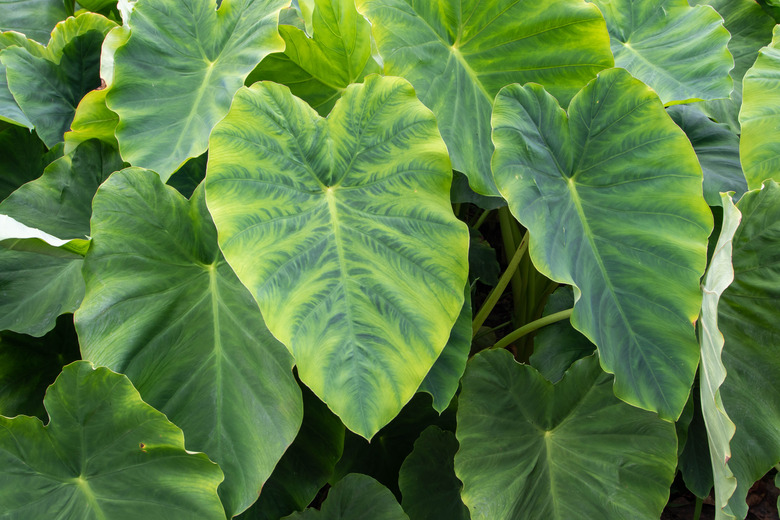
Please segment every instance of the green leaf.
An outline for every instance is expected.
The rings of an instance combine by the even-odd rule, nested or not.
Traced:
[[[678,459],[678,466],[686,486],[693,494],[702,499],[708,497],[713,487],[713,471],[709,448],[709,442],[699,399],[699,392],[694,390],[691,394],[693,410],[684,445]],[[682,442],[681,438],[678,442]]]
[[[403,511],[390,491],[370,477],[359,474],[352,474],[345,477],[330,490],[327,498],[320,511],[313,509],[309,509],[296,513],[284,518],[288,520],[362,520],[368,518],[375,520],[408,520],[408,516]]]
[[[595,346],[581,333],[575,329],[568,320],[564,320],[546,326],[539,330],[534,338],[534,349],[529,361],[546,379],[553,383],[558,382],[575,361],[593,353]],[[564,286],[556,290],[549,298],[542,315],[546,316],[572,308],[574,304],[574,294],[572,286]]]
[[[123,166],[116,150],[95,141],[91,141],[80,145],[71,156],[62,157],[48,166],[40,178],[22,186],[0,204],[0,214],[6,215],[23,224],[69,243],[74,239],[85,239],[90,232],[91,200],[99,185],[113,172]],[[58,315],[75,311],[81,302],[84,292],[84,284],[81,272],[83,259],[78,250],[71,252],[51,248],[38,248],[26,243],[13,245],[6,242],[0,245],[0,330],[7,329],[40,337],[52,328]]]
[[[740,154],[749,189],[757,189],[766,178],[780,181],[780,26],[775,26],[772,43],[768,46],[761,49],[754,65],[745,75],[743,83],[743,102],[739,117],[742,130],[740,145]]]
[[[716,510],[719,519],[721,509],[726,506],[736,487],[737,482],[727,464],[731,456],[729,445],[736,428],[724,408],[721,396],[720,387],[728,375],[721,359],[724,342],[723,336],[718,329],[718,303],[722,294],[734,279],[732,264],[732,239],[742,217],[733,203],[729,194],[725,193],[721,195],[724,210],[723,223],[719,239],[702,285],[703,297],[700,324],[701,361],[700,368],[700,389],[702,413],[707,429],[714,481]]]
[[[775,24],[774,20],[764,12],[754,0],[699,0],[691,3],[711,5],[724,18],[724,25],[731,35],[728,46],[736,64],[729,74],[733,81],[733,89],[729,99],[708,101],[698,105],[711,117],[720,123],[727,124],[736,135],[740,133],[738,114],[742,101],[742,82],[745,72],[753,65],[760,49],[771,41],[773,28]]]
[[[86,93],[100,85],[99,69],[101,45],[105,36],[116,24],[103,16],[92,13],[84,13],[75,18],[71,17],[57,25],[52,33],[52,37],[45,49],[40,48],[31,50],[26,47],[16,46],[5,48],[0,57],[6,68],[8,87],[14,98],[41,138],[50,148],[63,140],[63,135],[69,128],[79,102]]]
[[[40,177],[47,164],[46,147],[35,134],[24,128],[13,126],[9,126],[0,130],[0,168],[0,202],[23,184]]]
[[[22,416],[11,419],[0,417],[0,463],[4,469],[0,477],[0,519],[25,518],[48,518],[53,520],[77,518],[89,518],[118,520],[144,518],[152,520],[178,518],[224,519],[224,512],[216,492],[223,475],[220,469],[203,454],[185,451],[183,433],[161,413],[144,403],[128,379],[105,368],[94,369],[89,362],[79,361],[67,366],[47,392],[44,402],[51,421],[45,427],[38,418]]]
[[[68,12],[62,0],[1,0],[0,5],[0,31],[15,31],[23,34],[27,37],[40,43],[49,41],[50,34],[57,23],[67,18],[73,12]]]
[[[362,82],[363,78],[370,73],[380,72],[381,68],[371,56],[370,25],[355,9],[353,0],[316,0],[313,14],[313,34],[310,39],[304,30],[290,25],[279,25],[279,31],[286,44],[285,53],[276,53],[266,57],[247,79],[247,85],[262,80],[269,80],[289,86],[293,94],[302,99],[324,116],[328,113],[349,84]]]
[[[652,88],[665,104],[721,98],[727,98],[732,88],[732,81],[728,74],[735,64],[727,47],[730,37],[729,33],[723,26],[723,20],[713,7],[701,5],[692,7],[685,0],[589,0],[600,8],[606,19],[616,66],[627,69],[631,74]]]
[[[69,131],[64,134],[65,150],[67,155],[81,143],[90,139],[96,138],[118,149],[118,144],[114,134],[118,121],[118,116],[107,108],[105,100],[106,96],[106,89],[91,91],[84,96],[76,109]]]
[[[742,222],[733,239],[733,255],[734,281],[722,295],[718,309],[718,325],[725,339],[722,357],[727,376],[720,389],[724,408],[736,426],[736,432],[731,442],[731,458],[727,465],[737,479],[737,489],[730,500],[726,512],[743,519],[748,511],[745,499],[752,484],[766,474],[772,466],[780,461],[780,387],[776,384],[780,379],[780,364],[777,354],[777,347],[780,343],[780,330],[777,325],[780,321],[780,251],[777,246],[780,236],[780,187],[775,181],[767,181],[764,188],[746,193],[736,206],[743,215]]]
[[[465,374],[459,402],[457,437],[461,447],[455,457],[456,474],[464,484],[462,497],[474,520],[531,519],[553,520],[579,518],[620,519],[658,519],[667,500],[676,465],[676,439],[674,425],[650,413],[625,404],[614,396],[611,389],[612,377],[600,370],[596,355],[577,361],[558,384],[553,385],[532,367],[516,363],[507,350],[481,352],[471,360]]]
[[[401,466],[399,478],[399,486],[403,496],[402,505],[411,520],[470,520],[469,512],[460,498],[462,484],[455,475],[454,466],[454,457],[458,449],[458,442],[453,433],[431,426],[424,430],[414,445],[414,449]]]
[[[432,114],[416,99],[412,88],[404,79],[369,76],[363,84],[351,85],[325,120],[283,86],[265,82],[238,91],[230,112],[211,134],[206,185],[208,205],[219,231],[220,247],[241,280],[253,293],[271,331],[295,355],[300,378],[354,431],[368,439],[390,421],[413,395],[444,348],[463,303],[462,287],[466,284],[468,236],[466,226],[454,217],[449,200],[451,175],[448,157]]]
[[[116,6],[118,0],[79,0],[79,5],[85,9],[95,12],[100,11],[108,7],[112,6]]]
[[[219,492],[229,516],[243,511],[256,500],[261,487],[299,430],[302,414],[301,394],[292,374],[292,357],[268,332],[255,302],[223,258],[217,246],[216,231],[205,206],[202,187],[188,201],[172,188],[163,185],[156,173],[132,167],[112,175],[100,188],[94,198],[92,225],[93,244],[84,262],[85,298],[75,317],[84,358],[127,374],[145,400],[160,410],[185,432],[189,448],[205,452],[222,467],[226,478]]]
[[[548,278],[575,286],[575,307],[570,323],[598,346],[603,369],[615,375],[615,393],[619,398],[641,408],[656,411],[665,419],[676,420],[687,401],[698,361],[698,348],[693,327],[702,301],[698,282],[705,268],[707,239],[712,227],[712,215],[702,196],[702,173],[687,137],[669,118],[655,93],[620,68],[604,71],[572,100],[567,115],[540,85],[508,86],[497,97],[493,116],[495,151],[493,162],[495,178],[514,215],[530,231],[530,254],[536,268]]]
[[[478,230],[470,227],[469,268],[469,281],[470,285],[477,281],[477,280],[490,287],[495,287],[498,283],[501,272],[501,268],[497,260],[496,252]]]
[[[61,371],[63,366],[80,358],[78,339],[75,332],[72,315],[63,315],[58,318],[54,329],[41,338],[5,331],[0,334],[0,415],[10,417],[22,414],[35,416],[45,420],[46,416],[43,400],[46,389],[54,381]]]
[[[19,106],[8,87],[6,68],[0,58],[0,122],[4,121],[16,125],[23,126],[32,130],[33,125]],[[34,43],[26,39],[23,34],[12,32],[0,33],[0,57],[4,48],[16,46],[26,46],[34,49],[38,47]]]
[[[127,22],[131,33],[126,43],[115,51],[112,77],[107,98],[108,107],[120,116],[116,134],[123,158],[134,165],[155,170],[165,182],[187,159],[201,155],[207,148],[209,134],[217,122],[227,113],[235,93],[243,84],[246,77],[268,53],[282,51],[282,41],[276,30],[279,12],[290,0],[223,0],[218,11],[215,0],[138,0]]]
[[[275,468],[271,476],[264,485],[258,501],[239,518],[243,520],[276,520],[291,513],[305,509],[315,498],[319,490],[328,482],[343,451],[345,428],[339,419],[307,388],[303,387],[304,416],[300,431],[295,439]]]
[[[448,407],[457,390],[466,365],[471,346],[472,332],[472,314],[470,284],[467,284],[464,293],[464,303],[460,313],[453,327],[448,341],[438,358],[433,365],[420,386],[417,392],[425,392],[433,396],[433,408],[441,414]]]
[[[600,70],[613,65],[605,23],[597,8],[580,0],[565,0],[531,3],[518,0],[443,0],[429,1],[407,0],[357,0],[358,9],[368,17],[380,52],[384,59],[385,73],[404,77],[412,83],[419,97],[436,115],[440,130],[450,152],[453,168],[467,175],[471,186],[478,194],[499,195],[491,174],[490,161],[493,150],[490,133],[490,115],[494,96],[504,86],[511,83],[539,82],[565,103]]]
[[[721,206],[720,192],[734,191],[734,199],[739,199],[747,189],[747,183],[743,174],[739,154],[739,137],[725,126],[714,122],[698,109],[697,105],[680,105],[671,107],[666,111],[675,123],[685,132],[694,148],[703,171],[703,186],[704,198],[710,206]]]

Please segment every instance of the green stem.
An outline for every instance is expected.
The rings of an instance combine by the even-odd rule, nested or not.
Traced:
[[[472,323],[473,332],[472,337],[476,335],[482,325],[500,298],[513,276],[521,259],[522,259],[526,251],[528,242],[526,236],[521,242],[510,261],[508,266],[499,280],[497,285],[489,294],[486,300],[477,313]]]
[[[695,508],[693,515],[693,520],[699,520],[701,515],[703,502],[703,499],[696,497]]]
[[[462,204],[463,203],[455,203],[453,206],[453,212],[456,217],[459,217]]]
[[[504,246],[505,256],[507,263],[511,261],[510,256],[521,244],[526,239],[527,233],[522,240],[516,238],[519,233],[516,222],[508,207],[505,206],[498,209],[500,229]],[[518,321],[519,311],[523,306],[525,291],[525,280],[520,270],[515,269],[512,274],[511,280],[513,301],[513,317],[515,323],[522,322],[522,320]]]
[[[542,317],[542,318],[526,324],[507,335],[490,348],[493,349],[499,349],[504,348],[524,336],[544,326],[569,318],[572,314],[573,308],[572,308]]]
[[[485,221],[489,214],[490,214],[491,210],[484,210],[476,222],[473,227],[474,230],[478,230],[482,225]]]

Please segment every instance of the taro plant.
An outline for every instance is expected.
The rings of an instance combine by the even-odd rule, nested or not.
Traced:
[[[594,0],[80,0],[1,0],[0,16],[0,518],[193,519],[659,519],[672,491],[685,487],[702,500],[712,492],[717,519],[746,518],[748,488],[780,462],[780,79],[780,10],[773,0]]]

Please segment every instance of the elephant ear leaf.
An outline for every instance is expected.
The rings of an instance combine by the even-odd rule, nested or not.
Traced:
[[[740,155],[749,189],[759,188],[764,180],[770,178],[780,182],[780,24],[774,28],[774,36],[771,44],[761,49],[754,65],[745,75],[743,82],[743,102],[739,116],[742,132],[740,143]]]
[[[281,85],[263,82],[238,92],[229,113],[211,135],[205,196],[219,233],[220,247],[237,274],[254,295],[272,333],[294,354],[300,377],[352,430],[368,439],[395,416],[411,398],[442,351],[462,307],[468,267],[467,254],[469,236],[466,226],[455,218],[449,200],[451,166],[433,115],[418,101],[410,84],[402,79],[370,75],[363,84],[351,85],[325,120]]]
[[[702,171],[686,135],[670,120],[656,94],[621,68],[604,71],[572,100],[567,114],[540,85],[508,86],[497,95],[493,116],[493,139],[497,146],[493,161],[495,179],[511,210],[530,233],[530,255],[537,269],[550,279],[575,286],[575,303],[571,323],[597,345],[604,370],[615,374],[615,394],[627,402],[676,421],[687,400],[697,366],[699,349],[693,327],[702,302],[699,281],[705,267],[707,240],[712,227],[712,215],[702,196]]]
[[[274,81],[289,86],[293,94],[307,102],[322,115],[327,115],[348,84],[361,82],[367,74],[380,72],[381,68],[371,55],[371,26],[355,9],[354,0],[318,0],[313,11],[313,34],[311,39],[302,28],[280,24],[279,31],[286,44],[285,53],[275,53],[266,57],[247,79],[247,85],[260,80]]]
[[[599,71],[613,65],[605,23],[597,8],[580,0],[558,0],[554,2],[523,2],[516,0],[441,0],[434,2],[411,0],[357,0],[358,9],[372,22],[372,30],[384,62],[384,73],[403,77],[411,82],[422,102],[435,113],[443,137],[448,147],[454,169],[466,175],[472,188],[481,195],[500,195],[491,175],[490,162],[493,147],[490,134],[490,115],[494,96],[504,86],[511,83],[538,82],[565,103]]]
[[[72,5],[70,11],[66,8],[68,1],[58,0],[4,0],[0,5],[0,31],[13,31],[23,34],[28,38],[44,45],[48,41],[52,30],[56,24],[73,14]]]
[[[689,6],[685,0],[589,0],[600,8],[607,22],[616,66],[624,68],[656,91],[665,105],[689,101],[727,98],[732,89],[732,81],[728,72],[734,67],[734,61],[728,49],[730,34],[723,25],[723,19],[712,7],[705,5]]]
[[[246,77],[266,55],[283,50],[283,43],[277,32],[278,13],[290,0],[223,0],[218,11],[216,0],[138,0],[126,21],[131,33],[125,44],[116,49],[113,58],[113,75],[107,98],[108,107],[120,116],[116,134],[123,158],[134,165],[156,171],[165,182],[189,158],[200,156],[207,148],[209,134],[214,126],[228,111],[234,94],[243,84]]]
[[[47,393],[43,402],[51,420],[45,427],[38,418],[21,416],[11,419],[0,417],[0,459],[3,469],[0,479],[0,519],[25,518],[48,518],[62,520],[78,517],[87,518],[136,519],[140,517],[156,520],[180,518],[224,519],[224,511],[217,495],[217,487],[222,479],[222,471],[203,454],[185,451],[183,433],[161,413],[142,401],[138,393],[127,378],[106,368],[93,368],[89,362],[79,361],[66,367]]]

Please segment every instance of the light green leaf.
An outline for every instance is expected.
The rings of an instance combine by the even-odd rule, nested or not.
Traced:
[[[736,432],[731,442],[731,458],[727,465],[737,479],[737,489],[730,500],[726,512],[743,519],[749,512],[745,500],[750,486],[780,461],[780,385],[780,358],[777,354],[780,343],[780,250],[777,245],[780,240],[780,186],[774,181],[767,181],[764,188],[746,193],[736,206],[743,215],[742,222],[733,239],[733,255],[734,281],[722,295],[718,309],[718,325],[726,340],[721,357],[726,369],[726,378],[720,389],[723,404],[730,418],[736,426]]]
[[[183,433],[161,413],[142,401],[128,379],[105,368],[94,369],[89,362],[80,361],[67,366],[47,392],[44,402],[51,421],[45,427],[38,418],[22,416],[11,419],[0,417],[0,509],[0,519],[42,519],[63,520],[75,518],[168,520],[175,518],[224,519],[224,512],[216,492],[223,475],[220,469],[203,454],[185,451]]]
[[[302,414],[300,391],[292,374],[292,357],[268,332],[255,302],[227,264],[218,249],[215,229],[205,206],[202,187],[188,201],[173,188],[164,186],[156,173],[132,167],[112,175],[100,188],[94,198],[92,225],[93,245],[84,262],[84,276],[87,288],[83,303],[76,313],[76,325],[84,358],[124,373],[133,381],[143,398],[184,430],[189,448],[205,452],[222,467],[226,478],[219,491],[229,517],[244,510],[256,500],[260,489],[299,430]]]
[[[58,315],[71,312],[78,308],[84,293],[84,282],[81,274],[83,247],[74,248],[70,245],[81,246],[90,231],[91,200],[99,185],[114,171],[123,166],[117,151],[94,140],[80,145],[73,155],[61,158],[49,165],[40,178],[22,186],[0,204],[0,214],[7,215],[24,225],[67,242],[67,247],[60,249],[43,244],[39,247],[26,241],[0,244],[0,330],[7,329],[40,337],[52,328]]]
[[[541,328],[534,337],[534,349],[529,361],[546,379],[553,383],[557,383],[576,360],[592,354],[596,347],[583,334],[573,328],[569,320],[563,320]],[[543,317],[572,308],[574,304],[574,294],[572,286],[565,286],[559,288],[551,295],[543,311]]]
[[[114,135],[118,120],[118,116],[107,108],[105,100],[106,96],[106,90],[92,90],[84,96],[76,109],[73,121],[70,126],[71,130],[65,133],[64,137],[66,154],[70,153],[81,143],[90,139],[96,138],[118,149],[118,144]]]
[[[286,44],[285,53],[276,53],[269,56],[254,70],[247,80],[247,85],[261,80],[269,80],[289,86],[293,94],[307,102],[323,116],[327,115],[348,84],[361,82],[367,74],[381,72],[381,68],[371,56],[370,25],[355,9],[353,0],[316,0],[313,15],[313,34],[310,39],[302,29],[288,25],[279,25],[279,31]]]
[[[206,183],[208,205],[219,231],[220,247],[240,278],[255,296],[271,331],[295,355],[300,377],[354,432],[369,438],[390,421],[413,395],[444,348],[462,305],[467,273],[468,232],[465,225],[454,217],[449,200],[451,172],[445,144],[439,135],[433,115],[417,99],[406,80],[371,75],[363,84],[351,85],[326,120],[284,87],[267,81],[239,91],[228,114],[211,135]]]
[[[604,71],[572,100],[567,115],[540,85],[508,86],[497,97],[493,116],[495,151],[493,162],[495,178],[514,215],[530,231],[530,254],[536,268],[548,278],[575,286],[575,308],[570,322],[598,346],[603,368],[614,375],[616,396],[636,406],[658,412],[665,419],[676,420],[687,401],[698,361],[698,349],[693,326],[701,305],[699,280],[705,268],[707,239],[712,227],[712,215],[702,196],[702,172],[687,137],[669,118],[655,93],[620,68]]]
[[[63,315],[58,318],[54,329],[41,338],[5,331],[0,334],[0,415],[10,417],[22,414],[35,416],[45,420],[46,416],[43,400],[46,389],[54,381],[61,371],[63,366],[80,358],[78,340],[73,325],[72,315]]]
[[[155,170],[165,182],[187,159],[201,155],[207,148],[209,135],[215,124],[227,113],[234,95],[254,67],[269,53],[282,51],[283,43],[276,30],[279,11],[290,0],[223,0],[218,11],[215,0],[138,0],[126,22],[131,31],[128,41],[116,50],[113,57],[113,76],[107,97],[108,107],[119,115],[120,121],[116,133],[123,158],[134,165]]]
[[[99,71],[100,51],[104,37],[116,24],[99,14],[84,13],[75,18],[71,17],[57,25],[52,33],[52,37],[45,49],[14,46],[4,49],[0,55],[0,59],[5,67],[9,90],[25,115],[34,126],[41,139],[50,147],[64,140],[63,135],[69,128],[79,101],[86,93],[100,85]]]
[[[761,49],[754,65],[745,75],[743,83],[743,102],[739,116],[742,132],[740,143],[740,154],[749,189],[757,189],[766,178],[780,181],[780,24],[774,28],[772,44]]]
[[[46,43],[50,37],[50,33],[57,23],[65,19],[73,13],[68,11],[63,0],[0,0],[0,31],[15,31],[23,34],[27,37],[40,43]]]
[[[339,419],[307,388],[303,387],[304,416],[301,428],[295,440],[285,453],[264,485],[258,501],[241,516],[241,520],[276,520],[291,513],[305,509],[315,498],[319,490],[326,484],[343,452],[345,428]]]
[[[605,23],[597,9],[581,0],[564,0],[532,3],[516,0],[357,0],[358,9],[372,22],[372,30],[384,62],[385,73],[404,77],[412,83],[419,97],[436,115],[440,130],[450,152],[453,168],[467,175],[471,186],[476,192],[485,195],[499,195],[491,174],[490,163],[493,146],[490,133],[490,117],[494,96],[504,86],[511,83],[537,82],[545,86],[564,104],[600,70],[613,65]]]
[[[722,229],[702,286],[703,297],[700,324],[701,363],[700,368],[700,390],[702,413],[707,429],[709,447],[714,479],[716,518],[723,517],[721,509],[726,506],[736,487],[737,482],[727,464],[731,456],[729,444],[735,432],[735,427],[723,406],[720,389],[727,376],[726,370],[721,360],[724,341],[723,336],[718,329],[718,303],[722,294],[734,279],[732,264],[732,239],[742,217],[727,192],[721,196],[724,210]]]
[[[558,384],[553,385],[532,367],[516,363],[507,350],[481,352],[471,360],[464,376],[459,402],[457,438],[461,446],[455,457],[455,472],[465,486],[461,494],[474,520],[524,520],[615,519],[658,519],[667,501],[676,466],[676,439],[674,425],[649,412],[637,409],[618,400],[612,393],[612,377],[602,372],[595,355],[577,361]]]
[[[372,520],[408,520],[408,516],[404,512],[390,491],[370,477],[359,474],[350,474],[337,483],[329,492],[321,510],[309,509],[285,517],[286,520],[361,520],[370,518]]]
[[[403,496],[402,505],[411,520],[470,520],[469,512],[460,498],[462,484],[455,475],[454,466],[454,457],[458,449],[458,442],[453,433],[431,426],[424,430],[414,445],[414,449],[401,466],[399,478],[399,486]]]
[[[693,146],[703,171],[703,188],[704,198],[710,206],[721,206],[720,192],[733,191],[736,200],[747,190],[747,183],[743,174],[739,154],[739,137],[725,126],[714,122],[700,111],[697,105],[682,105],[670,107],[667,112],[673,120],[687,135]]]
[[[441,414],[448,407],[457,390],[466,365],[471,346],[472,332],[472,314],[470,284],[467,284],[464,293],[464,303],[460,313],[452,329],[448,342],[426,376],[417,392],[425,392],[433,396],[433,408]]]
[[[733,90],[728,99],[708,101],[699,104],[700,108],[716,121],[729,126],[732,132],[739,135],[740,131],[738,115],[742,100],[742,82],[745,72],[753,65],[760,49],[771,41],[773,28],[775,24],[774,20],[764,12],[754,0],[699,0],[693,3],[710,5],[723,17],[725,26],[731,35],[728,46],[736,64],[729,74],[733,81]]]
[[[654,89],[665,105],[698,100],[727,98],[732,89],[732,81],[728,74],[734,66],[734,61],[727,47],[730,37],[729,33],[723,26],[723,18],[711,7],[702,5],[691,7],[686,0],[589,0],[600,8],[605,17],[610,35],[616,66],[627,69],[632,75]]]

